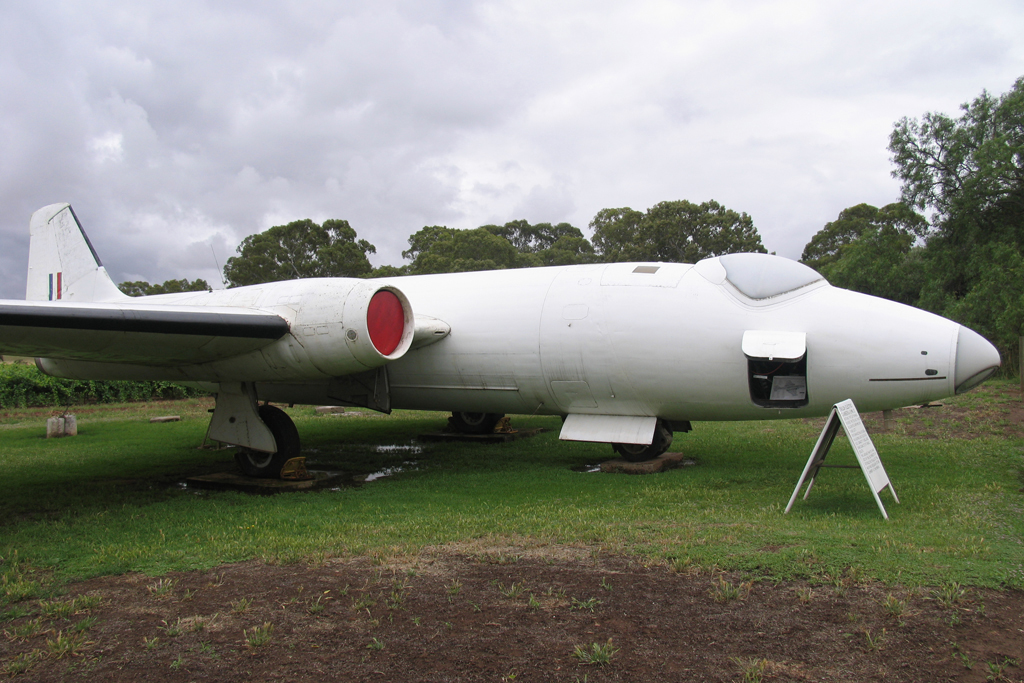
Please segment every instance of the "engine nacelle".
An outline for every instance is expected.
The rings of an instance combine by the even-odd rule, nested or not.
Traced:
[[[378,367],[403,356],[411,346],[415,330],[414,314],[407,298],[397,287],[359,280],[351,281],[333,281],[327,296],[319,295],[315,299],[304,301],[292,327],[292,334],[303,348],[308,359],[319,371],[331,376],[339,376]],[[340,286],[351,285],[349,291],[344,294],[336,289]],[[343,295],[344,301],[340,307],[338,301]]]

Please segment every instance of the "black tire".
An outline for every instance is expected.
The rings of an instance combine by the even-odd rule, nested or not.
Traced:
[[[457,432],[463,434],[488,434],[493,432],[496,425],[505,414],[461,412],[453,412],[452,417],[449,418],[449,425]]]
[[[277,453],[270,453],[239,447],[235,456],[236,462],[246,476],[257,478],[279,478],[285,462],[300,455],[300,441],[297,429],[289,416],[281,409],[268,405],[258,407],[259,418],[267,425],[274,437],[278,447]]]
[[[651,445],[613,443],[612,447],[619,456],[630,462],[641,462],[655,459],[667,451],[673,440],[673,433],[667,422],[663,420],[658,420]]]

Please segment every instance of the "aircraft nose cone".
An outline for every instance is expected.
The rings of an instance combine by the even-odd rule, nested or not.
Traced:
[[[967,391],[987,379],[1001,364],[998,350],[982,336],[967,327],[960,326],[959,330],[954,372],[955,390],[957,394]]]

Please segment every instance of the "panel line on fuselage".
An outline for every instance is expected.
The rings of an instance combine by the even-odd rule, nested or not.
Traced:
[[[518,392],[520,387],[512,386],[480,386],[458,385],[424,385],[402,384],[390,384],[392,389],[440,390],[450,390],[491,391],[497,391]]]
[[[918,381],[925,381],[944,380],[949,379],[945,376],[934,376],[932,377],[897,378],[872,378],[867,381],[872,382],[895,382]]]

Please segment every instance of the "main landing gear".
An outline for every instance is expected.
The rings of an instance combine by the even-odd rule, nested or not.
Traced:
[[[488,434],[493,432],[495,427],[504,414],[461,412],[453,412],[452,417],[449,418],[449,424],[452,429],[458,433],[463,434]]]
[[[288,460],[300,456],[300,441],[298,432],[291,418],[282,410],[270,405],[261,405],[258,409],[258,416],[270,430],[276,442],[278,450],[272,453],[265,452],[239,446],[235,456],[236,461],[242,471],[246,476],[260,478],[279,478],[283,467]]]
[[[244,474],[251,477],[270,478],[279,478],[286,463],[300,454],[300,442],[297,430],[291,419],[284,411],[269,405],[258,405],[255,384],[248,382],[221,382],[216,395],[216,402],[207,435],[209,439],[237,446],[236,461]]]
[[[664,420],[659,419],[656,425],[651,445],[614,443],[612,447],[623,459],[629,462],[641,462],[655,459],[667,451],[673,440],[673,432],[669,423]]]

